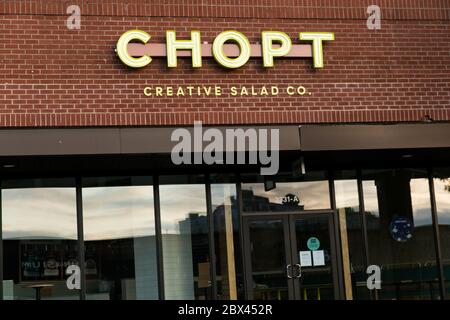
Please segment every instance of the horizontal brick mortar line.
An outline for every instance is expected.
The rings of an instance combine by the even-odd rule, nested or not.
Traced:
[[[280,4],[277,0],[261,1],[256,6],[253,1],[208,0],[198,4],[198,0],[182,0],[178,1],[158,0],[133,0],[72,0],[61,1],[49,0],[2,0],[4,8],[12,6],[12,10],[25,10],[38,7],[51,10],[55,10],[62,6],[66,6],[74,4],[90,8],[93,10],[106,7],[112,10],[121,7],[132,10],[138,8],[151,8],[157,10],[166,10],[176,8],[198,7],[205,8],[232,7],[287,8],[297,7],[306,8],[320,8],[324,6],[324,1],[299,0],[293,1],[289,4]],[[403,8],[406,6],[410,8],[422,8],[427,1],[427,8],[435,8],[450,9],[449,3],[445,1],[434,1],[431,4],[429,0],[379,0],[375,2],[382,7],[388,7],[398,9]],[[327,0],[328,7],[335,8],[348,8],[355,7],[355,0]],[[368,6],[375,3],[369,0],[364,1],[360,0],[361,6]]]
[[[206,16],[190,16],[182,15],[178,16],[168,15],[105,15],[83,14],[86,17],[99,17],[122,18],[177,18],[200,19],[205,18],[212,19],[235,18],[245,20],[257,20],[268,19],[267,17],[261,16],[237,16],[233,15],[227,16],[214,16],[210,15]],[[350,21],[367,21],[367,16],[363,17],[329,17],[319,16],[315,17],[297,16],[295,17],[270,17],[271,20],[308,20],[341,21],[345,20]],[[391,17],[382,16],[382,21],[450,21],[450,11],[446,16],[433,18],[431,17],[413,17],[409,18]],[[68,15],[60,14],[41,14],[35,13],[27,14],[5,13],[0,12],[0,16],[24,16],[37,17],[41,16],[68,17]]]
[[[213,19],[234,18],[246,20],[255,20],[268,19],[268,17],[260,16],[237,16],[233,15],[227,16],[214,16],[210,15],[206,16],[190,16],[148,15],[99,15],[83,14],[87,17],[92,17],[131,18],[190,18],[195,19],[208,18]],[[349,20],[366,21],[368,17],[331,17],[321,16],[313,17],[297,16],[295,17],[270,17],[271,20],[300,20],[298,19],[307,20],[328,20],[332,21],[337,20]],[[413,17],[409,18],[391,17],[382,16],[382,21],[446,21],[450,20],[450,13],[443,17]],[[44,16],[67,17],[69,15],[59,14],[28,14],[0,13],[0,16]]]
[[[367,18],[366,8],[373,3],[367,3],[355,6],[351,0],[346,4],[341,1],[336,1],[324,7],[315,3],[304,3],[300,1],[290,6],[274,4],[269,2],[265,5],[239,4],[222,3],[218,2],[205,4],[179,2],[167,3],[167,1],[152,3],[113,1],[108,2],[94,1],[80,1],[53,3],[47,1],[7,1],[3,0],[3,4],[0,8],[0,14],[31,14],[66,15],[66,9],[69,5],[76,4],[80,6],[82,14],[96,16],[108,16],[127,17],[131,16],[144,17],[226,17],[233,17],[250,18],[254,17],[267,18],[351,18],[359,17]],[[422,2],[406,1],[397,0],[397,2],[390,1],[388,5],[381,1],[382,15],[383,19],[404,19],[413,12],[414,20],[421,20],[425,17],[432,19],[450,19],[450,4],[445,2],[431,4],[424,8]]]
[[[450,121],[450,109],[411,109],[409,110],[370,110],[358,111],[354,110],[340,111],[321,111],[313,112],[309,111],[297,112],[252,112],[218,113],[129,113],[103,114],[0,114],[0,127],[45,127],[60,126],[64,127],[77,126],[106,126],[181,125],[190,125],[195,121],[201,121],[206,124],[215,125],[281,124],[310,123],[344,123],[418,121],[424,121],[430,119],[437,121]]]

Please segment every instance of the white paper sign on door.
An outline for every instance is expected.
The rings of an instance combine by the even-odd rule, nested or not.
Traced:
[[[317,251],[312,251],[313,258],[313,262],[314,266],[324,266],[325,264],[325,259],[324,250],[315,250]]]
[[[308,267],[312,266],[312,262],[311,251],[300,251],[299,254],[300,261],[300,265],[303,267]]]

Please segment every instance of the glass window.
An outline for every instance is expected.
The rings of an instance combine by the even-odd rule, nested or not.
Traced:
[[[343,261],[344,280],[346,288],[346,298],[355,300],[370,299],[370,295],[366,285],[366,266],[364,252],[364,241],[362,225],[362,217],[359,211],[359,203],[358,188],[356,176],[356,172],[352,171],[340,171],[335,173],[335,188],[336,206],[339,219],[339,223],[341,235],[341,246]]]
[[[434,183],[438,220],[442,260],[444,271],[444,276],[446,292],[446,298],[450,300],[450,168],[438,169],[434,170]]]
[[[86,298],[94,300],[127,300],[158,299],[157,261],[154,216],[153,191],[151,178],[137,177],[90,178],[83,179],[83,215],[85,248]]]
[[[214,241],[218,300],[235,300],[244,296],[243,279],[242,275],[239,234],[239,219],[237,207],[236,188],[235,179],[227,176],[211,175],[211,188],[212,210],[214,225]]]
[[[3,295],[4,300],[55,299],[79,299],[79,291],[67,285],[67,268],[73,265],[78,265],[77,232],[76,195],[75,182],[71,179],[36,179],[32,180],[6,180],[2,182],[2,228],[4,256]]]
[[[401,169],[397,170],[363,171],[363,186],[369,245],[369,263],[381,266],[381,289],[377,293],[379,299],[439,299],[438,280],[429,190],[427,175],[425,170]]]
[[[277,176],[264,178],[260,176],[252,175],[242,175],[242,182],[243,211],[252,212],[270,212],[295,211],[321,209],[330,209],[329,183],[324,172],[311,172],[302,176],[296,177],[291,174],[281,174]]]
[[[211,299],[211,284],[208,227],[206,204],[206,192],[203,177],[185,176],[161,176],[160,181],[160,201],[164,275],[165,298],[171,300],[179,299],[194,300]]]

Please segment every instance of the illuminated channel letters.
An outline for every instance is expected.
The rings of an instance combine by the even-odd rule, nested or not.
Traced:
[[[176,68],[178,57],[191,57],[193,68],[201,68],[203,58],[213,57],[217,63],[224,67],[233,69],[243,67],[250,58],[262,58],[264,67],[274,67],[274,58],[312,58],[314,68],[324,68],[323,42],[335,40],[334,34],[330,32],[299,32],[299,40],[308,44],[293,44],[291,38],[285,33],[277,31],[262,31],[261,36],[261,44],[251,44],[245,35],[235,30],[228,30],[220,33],[213,41],[212,45],[201,41],[201,31],[191,31],[189,39],[178,39],[175,30],[166,31],[166,43],[149,43],[151,36],[143,30],[129,30],[122,34],[116,44],[116,52],[120,60],[126,65],[133,68],[142,68],[152,63],[152,57],[166,57],[168,68]]]

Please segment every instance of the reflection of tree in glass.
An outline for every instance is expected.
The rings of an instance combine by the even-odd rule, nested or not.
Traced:
[[[442,178],[444,179],[440,179],[443,183],[444,181],[444,190],[450,192],[450,178]]]

